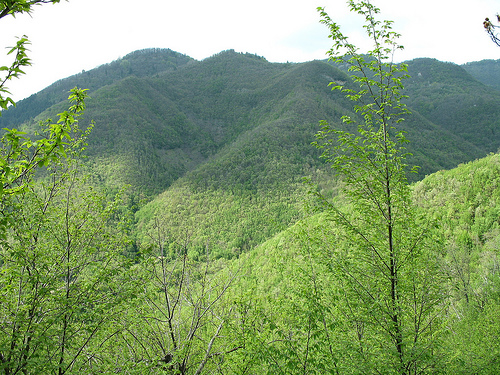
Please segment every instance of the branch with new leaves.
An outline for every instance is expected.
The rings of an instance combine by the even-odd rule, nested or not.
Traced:
[[[19,13],[31,13],[34,5],[38,5],[51,3],[55,4],[60,2],[60,0],[2,0],[0,3],[0,19],[10,15],[14,16]]]
[[[66,156],[66,146],[72,142],[72,134],[78,127],[78,118],[85,109],[86,90],[81,90],[76,88],[71,91],[70,100],[72,104],[68,110],[59,114],[59,120],[55,123],[45,122],[41,131],[37,134],[38,140],[34,141],[23,132],[16,129],[3,129],[3,134],[0,141],[1,148],[0,153],[0,198],[16,193],[23,189],[25,178],[38,167],[45,167],[59,158]],[[0,109],[6,110],[11,106],[15,106],[15,102],[12,98],[7,83],[14,78],[18,78],[26,73],[24,69],[31,65],[31,60],[28,56],[28,47],[30,43],[26,34],[17,41],[16,45],[10,48],[7,55],[15,57],[10,65],[0,66]],[[0,19],[10,15],[14,17],[19,14],[32,12],[34,5],[60,2],[60,0],[0,0]]]

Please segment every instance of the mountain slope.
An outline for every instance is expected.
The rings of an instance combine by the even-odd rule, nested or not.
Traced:
[[[70,90],[75,87],[85,88],[92,92],[104,86],[111,84],[129,76],[144,77],[157,74],[164,71],[175,70],[187,64],[194,59],[168,49],[148,49],[133,52],[120,59],[93,69],[58,81],[41,91],[25,99],[18,102],[16,107],[2,112],[0,119],[0,128],[7,127],[13,124],[20,124],[34,118],[48,108],[67,99]]]
[[[439,335],[442,339],[436,347],[435,356],[445,358],[444,373],[463,374],[492,374],[498,372],[498,348],[500,344],[497,326],[500,309],[500,221],[500,154],[491,155],[459,166],[451,170],[434,173],[413,185],[413,200],[428,220],[426,235],[431,236],[439,245],[432,249],[421,249],[425,251],[433,251],[432,258],[446,277],[435,280],[443,286],[442,309],[439,313],[446,317],[446,329]],[[284,332],[293,337],[293,344],[299,347],[310,337],[311,325],[307,324],[316,303],[320,304],[322,321],[317,325],[318,332],[330,332],[337,342],[352,328],[355,335],[361,331],[342,323],[342,316],[336,315],[336,309],[342,304],[343,284],[339,284],[339,268],[335,264],[335,253],[342,245],[343,237],[338,234],[335,221],[320,213],[306,218],[272,237],[234,262],[242,276],[230,292],[235,301],[243,300],[258,312],[261,323],[253,334],[257,342],[265,338],[268,345],[279,347],[281,340],[269,338]],[[311,347],[328,352],[328,338]],[[305,353],[297,349],[292,355]],[[266,326],[266,317],[273,317]]]
[[[338,91],[331,91],[327,84],[333,81],[349,85],[349,78],[339,67],[320,61],[297,64],[275,64],[255,55],[225,51],[199,62],[171,51],[139,51],[107,66],[110,81],[105,81],[105,66],[70,79],[87,79],[95,88],[88,103],[86,121],[93,119],[96,125],[89,139],[88,162],[95,177],[111,189],[130,183],[134,195],[156,198],[138,213],[141,242],[146,240],[148,231],[157,225],[159,215],[164,224],[173,223],[169,231],[177,237],[188,229],[190,238],[202,249],[206,240],[216,242],[219,253],[227,256],[255,246],[300,219],[304,192],[301,182],[302,176],[311,176],[327,190],[335,185],[311,144],[320,120],[326,120],[342,130],[341,115],[357,116],[351,112],[352,104]],[[418,179],[438,170],[451,168],[460,163],[483,156],[499,147],[497,111],[500,106],[500,93],[478,82],[458,66],[429,59],[418,59],[408,63],[411,77],[406,84],[407,103],[412,113],[402,125],[410,142],[407,149],[414,154],[409,163],[421,166],[420,174],[411,178]],[[37,121],[58,113],[67,105],[61,101],[42,110],[30,108],[31,113],[39,112],[35,118],[24,123],[24,129],[33,129]],[[58,83],[42,92],[40,97],[56,98]],[[10,110],[5,113],[3,126],[19,126],[17,122],[6,116]],[[124,69],[125,60],[131,61],[131,75]],[[15,111],[30,107],[22,102]]]
[[[462,245],[470,246],[472,252],[494,252],[493,258],[497,259],[500,255],[498,247],[500,240],[500,223],[499,219],[500,205],[500,154],[491,154],[486,157],[469,162],[447,171],[439,171],[412,185],[412,195],[414,203],[425,212],[429,221],[435,221],[437,225],[444,229],[447,245],[451,251],[455,242],[461,241]],[[288,260],[292,263],[293,256],[301,253],[300,248],[304,244],[298,233],[305,229],[322,228],[320,232],[327,231],[335,226],[334,222],[327,220],[323,213],[312,216],[277,234],[245,256],[249,263],[245,266],[250,270],[256,270],[257,276],[263,268],[274,269],[274,265],[270,264],[274,259],[279,258],[281,263]],[[278,287],[274,282],[269,284],[263,283],[264,287]],[[476,261],[486,254],[476,254]],[[498,268],[489,270],[498,274]],[[264,282],[267,275],[261,275]]]
[[[492,60],[488,59],[474,62],[470,62],[462,65],[463,68],[476,79],[486,85],[494,88],[500,91],[500,60]]]
[[[317,61],[285,68],[274,76],[266,79],[267,85],[254,93],[254,107],[250,112],[247,123],[257,125],[241,133],[234,141],[227,144],[207,161],[188,173],[138,213],[139,227],[143,235],[158,224],[152,219],[160,217],[162,222],[171,224],[172,237],[180,236],[184,223],[189,223],[192,238],[210,240],[217,245],[216,253],[229,255],[244,249],[251,248],[301,217],[305,189],[300,183],[301,176],[314,175],[315,180],[326,186],[330,185],[328,174],[318,160],[317,151],[308,144],[313,140],[319,119],[326,119],[342,127],[338,120],[342,114],[349,113],[350,103],[336,91],[332,92],[326,85],[331,81],[347,81],[346,75],[328,64]],[[414,154],[412,161],[424,166],[422,173],[427,174],[439,169],[451,167],[459,162],[484,153],[480,148],[449,131],[438,126],[415,111],[403,125],[412,141],[408,147]],[[231,97],[238,96],[233,91]],[[199,249],[203,243],[197,243]]]
[[[460,66],[450,63],[444,63],[431,59],[416,59],[408,63],[408,71],[411,76],[405,86],[408,98],[408,106],[429,120],[472,144],[477,148],[491,152],[497,151],[500,144],[500,92],[484,85],[472,77]]]

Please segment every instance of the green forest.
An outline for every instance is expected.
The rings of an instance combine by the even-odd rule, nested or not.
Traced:
[[[372,42],[371,50],[361,53],[325,9],[318,7],[318,20],[327,28],[332,45],[328,60],[299,63],[271,63],[261,56],[227,50],[200,61],[168,49],[142,49],[112,62],[54,83],[38,93],[15,104],[7,87],[12,78],[23,78],[25,68],[31,64],[28,38],[22,37],[6,54],[11,63],[0,68],[0,354],[0,374],[119,374],[236,375],[284,374],[490,375],[500,374],[500,72],[497,61],[488,60],[460,65],[423,58],[395,64],[392,57],[400,51],[399,36],[372,2],[350,0],[348,8],[365,22],[364,31]],[[0,19],[31,12],[32,7],[60,0],[0,0]]]

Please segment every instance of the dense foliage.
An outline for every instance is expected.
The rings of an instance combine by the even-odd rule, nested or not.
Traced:
[[[140,50],[114,62],[61,81],[2,113],[2,126],[9,126],[1,139],[0,178],[0,372],[7,375],[98,373],[149,374],[498,374],[499,368],[500,269],[499,264],[500,228],[500,159],[497,150],[499,92],[476,81],[458,66],[424,58],[393,65],[392,54],[400,48],[390,21],[379,21],[379,10],[369,2],[350,0],[350,10],[362,16],[374,49],[362,56],[323,9],[318,10],[333,39],[330,62],[316,61],[300,64],[273,64],[258,56],[225,51],[199,62],[170,50]],[[14,63],[1,69],[7,75],[0,88],[2,107],[14,104],[4,83],[23,74],[22,67],[29,64],[27,40],[22,37],[11,51]],[[33,5],[58,1],[0,1],[0,16],[31,10]],[[73,89],[69,105],[60,97],[77,84],[93,91]],[[420,164],[420,175],[415,174],[414,163]]]

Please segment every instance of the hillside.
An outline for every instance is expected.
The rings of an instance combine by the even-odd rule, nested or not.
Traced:
[[[482,61],[470,62],[462,65],[463,68],[476,79],[486,85],[494,88],[500,91],[500,60],[480,60]]]
[[[432,259],[446,275],[444,280],[448,302],[442,308],[449,316],[444,341],[435,347],[435,358],[449,356],[443,364],[443,374],[495,374],[498,370],[498,349],[500,345],[496,322],[500,312],[500,279],[499,262],[500,224],[498,220],[500,209],[500,154],[491,155],[459,166],[451,170],[437,172],[412,185],[414,201],[424,214],[431,234],[438,244]],[[337,341],[345,339],[349,329],[338,322],[343,317],[335,315],[339,304],[338,281],[331,258],[336,249],[343,248],[335,222],[322,212],[300,221],[244,255],[236,265],[243,268],[240,272],[244,275],[232,292],[235,299],[246,298],[264,320],[252,334],[262,341],[266,337],[272,348],[269,353],[288,353],[287,360],[282,361],[283,366],[289,361],[304,361],[305,344],[312,330],[312,337],[322,336],[321,346],[311,345],[311,357],[319,347],[323,352],[314,354],[322,358],[330,354],[324,345],[335,332],[332,348],[342,353],[345,348]],[[322,309],[323,323],[307,326],[310,315],[318,313],[315,308]],[[293,332],[294,338],[288,346],[281,344],[281,332]],[[338,355],[332,357],[340,363],[352,360]],[[273,360],[268,360],[266,365],[273,369]],[[257,354],[260,347],[251,347]]]
[[[253,247],[302,217],[304,188],[300,182],[300,177],[310,175],[329,189],[328,176],[317,159],[316,151],[309,145],[317,128],[317,120],[324,118],[337,120],[341,113],[350,113],[346,109],[351,104],[327,89],[322,92],[312,85],[306,86],[306,82],[312,78],[319,77],[316,87],[322,85],[321,77],[334,77],[338,80],[345,80],[335,68],[319,61],[306,64],[299,64],[286,71],[274,90],[281,93],[280,85],[296,83],[295,92],[303,92],[299,95],[273,96],[272,109],[287,108],[278,114],[272,112],[269,120],[246,132],[225,147],[206,163],[191,171],[156,198],[142,210],[138,214],[140,232],[144,234],[158,223],[151,219],[157,214],[164,223],[172,223],[170,231],[174,237],[179,236],[187,222],[194,238],[201,239],[196,245],[201,249],[203,241],[210,240],[216,254],[228,256]],[[412,161],[421,167],[420,176],[458,164],[459,160],[467,160],[484,154],[481,148],[448,130],[438,126],[416,111],[403,124],[411,140],[408,148],[415,155]],[[469,81],[462,84],[467,87]],[[461,82],[452,84],[459,86]],[[252,113],[258,112],[256,107]]]
[[[160,74],[158,78],[139,79],[132,77],[96,92],[93,101],[89,103],[87,115],[99,124],[109,124],[105,127],[96,127],[91,139],[90,155],[99,157],[99,166],[104,180],[116,183],[130,183],[153,195],[166,189],[173,181],[199,166],[201,174],[208,173],[212,181],[204,181],[204,176],[190,176],[201,184],[215,184],[226,181],[232,185],[234,181],[216,174],[221,172],[230,174],[244,184],[253,184],[252,167],[259,173],[266,173],[259,166],[259,157],[265,163],[279,155],[279,150],[270,145],[280,143],[285,133],[278,130],[275,125],[279,123],[285,132],[291,133],[289,141],[300,146],[301,151],[289,149],[287,154],[294,153],[293,158],[302,159],[301,153],[312,154],[307,145],[311,142],[320,114],[314,114],[307,108],[311,103],[308,85],[324,86],[322,95],[329,95],[325,78],[312,73],[307,75],[308,66],[281,65],[271,64],[259,58],[227,52],[182,69],[175,74],[168,72]],[[231,172],[238,163],[246,163],[248,177],[238,176]],[[130,159],[117,165],[115,154]],[[111,174],[118,168],[125,171],[117,176]],[[265,141],[255,142],[257,137],[265,137]],[[307,134],[299,129],[304,126],[308,129]],[[308,100],[308,104],[298,104],[302,100]],[[268,152],[258,149],[267,146]],[[235,149],[240,156],[232,155]],[[307,77],[314,83],[305,82]],[[250,160],[250,153],[255,156]],[[209,160],[209,165],[202,166]],[[251,150],[244,151],[245,146]]]
[[[2,112],[0,119],[0,128],[6,127],[26,122],[35,117],[48,108],[67,99],[69,90],[75,87],[86,88],[92,93],[100,88],[130,76],[143,77],[154,75],[160,72],[177,69],[194,60],[188,56],[166,49],[149,49],[132,52],[124,57],[98,67],[89,71],[83,71],[79,74],[57,81],[48,87],[35,94],[18,102],[16,107]]]
[[[452,169],[431,174],[421,181],[412,184],[412,195],[414,203],[425,212],[428,221],[436,223],[446,234],[446,241],[449,252],[457,245],[468,247],[470,252],[470,260],[478,261],[485,257],[482,272],[493,271],[497,277],[499,269],[489,269],[486,260],[498,262],[498,245],[500,241],[500,223],[498,219],[500,210],[500,154],[496,153],[458,166]],[[308,217],[274,236],[243,257],[247,260],[247,271],[257,270],[256,278],[265,269],[271,270],[276,268],[276,263],[287,266],[288,261],[291,265],[296,262],[290,260],[301,255],[302,239],[300,233],[305,230],[311,233],[326,233],[333,230],[335,224],[327,219],[322,212]],[[263,282],[260,283],[262,292],[279,286],[279,284],[263,276]],[[481,282],[481,272],[476,271],[477,283]]]
[[[348,84],[349,79],[342,67],[319,61],[296,64],[275,64],[255,55],[224,51],[200,62],[170,50],[145,50],[132,53],[122,59],[56,83],[2,114],[2,127],[21,127],[32,131],[38,121],[60,112],[67,105],[63,99],[67,91],[76,85],[91,89],[85,121],[94,120],[96,124],[89,140],[88,163],[95,178],[112,191],[125,184],[131,184],[131,196],[153,200],[137,213],[139,241],[145,241],[148,231],[157,225],[157,213],[175,236],[189,228],[190,235],[200,249],[210,240],[219,254],[228,257],[258,244],[300,219],[303,193],[302,176],[311,176],[327,190],[333,186],[315,148],[310,145],[318,128],[318,122],[324,119],[341,128],[340,116],[351,113],[352,104],[337,91],[332,92],[327,84],[332,81]],[[418,180],[438,170],[447,169],[497,150],[500,145],[498,134],[499,124],[500,92],[481,84],[459,66],[428,59],[419,59],[408,62],[411,77],[406,84],[407,103],[412,113],[402,125],[410,142],[407,149],[414,155],[409,162],[421,166],[419,175],[410,177]]]
[[[478,81],[463,68],[451,63],[444,63],[431,59],[417,59],[409,62],[408,72],[411,76],[405,86],[406,92],[409,97],[408,106],[429,120],[453,134],[470,143],[476,148],[493,152],[498,151],[500,135],[500,116],[499,95],[498,91],[486,86]]]
[[[208,160],[221,164],[224,158],[234,159],[229,150],[241,147],[246,139],[254,138],[253,132],[273,128],[272,123],[278,119],[295,133],[286,141],[301,147],[301,152],[290,148],[287,153],[296,153],[297,160],[313,155],[308,146],[321,119],[338,123],[340,115],[350,111],[350,103],[328,89],[327,84],[334,79],[344,82],[348,79],[335,68],[318,61],[300,64],[273,64],[257,56],[226,51],[200,62],[170,50],[145,50],[132,53],[119,60],[58,82],[37,94],[20,102],[17,107],[3,112],[0,122],[1,127],[11,127],[52,116],[65,106],[64,98],[73,86],[88,87],[92,98],[88,103],[87,119],[94,119],[97,125],[91,137],[90,158],[102,180],[113,186],[128,183],[149,195],[163,191],[174,181]],[[407,120],[405,127],[412,142],[409,147],[416,157],[411,161],[421,167],[421,177],[440,169],[450,168],[461,162],[479,157],[498,148],[497,136],[499,94],[476,81],[458,66],[429,59],[419,59],[408,63],[411,80],[407,83],[408,103],[413,113]],[[212,174],[214,165],[206,165],[200,173],[210,173],[214,179],[222,180]],[[308,124],[306,132],[292,129],[298,124]],[[265,137],[269,143],[273,137],[269,132]],[[309,164],[318,163],[314,156]],[[253,146],[263,146],[255,141]]]

